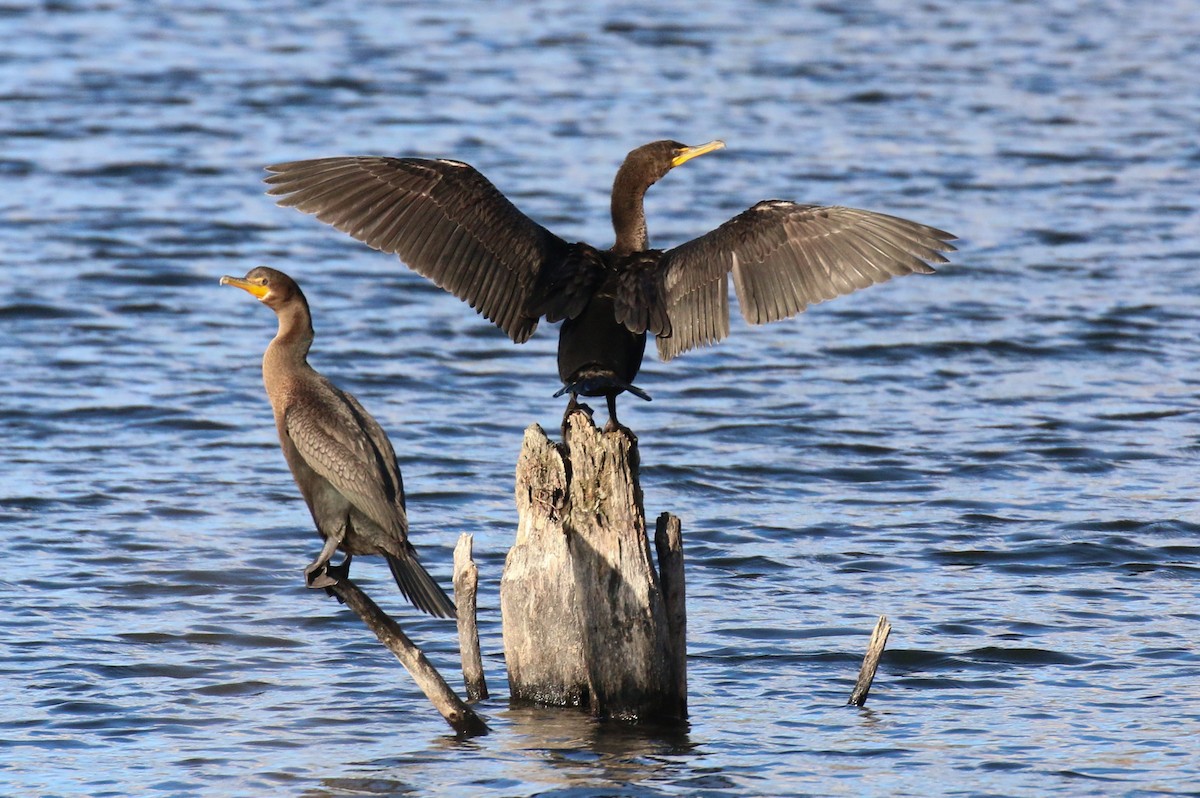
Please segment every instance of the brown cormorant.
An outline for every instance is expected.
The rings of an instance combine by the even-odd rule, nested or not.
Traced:
[[[954,235],[894,216],[836,206],[803,205],[779,200],[762,201],[702,236],[665,251],[650,249],[643,206],[644,192],[675,166],[725,146],[720,140],[692,148],[673,141],[658,141],[632,150],[616,174],[610,203],[616,243],[608,250],[565,241],[522,213],[476,169],[458,161],[372,156],[323,158],[267,166],[269,193],[380,251],[397,254],[405,264],[471,305],[520,344],[529,338],[542,316],[551,322],[562,321],[557,360],[565,393],[607,397],[611,426],[616,424],[615,396],[627,390],[647,400],[651,397],[632,384],[642,363],[647,331],[656,335],[659,355],[666,361],[689,349],[718,342],[729,333],[728,274],[732,274],[742,313],[752,325],[796,315],[811,305],[899,275],[934,272],[929,263],[945,263]]]
[[[306,583],[313,588],[330,587],[346,574],[353,555],[383,554],[402,593],[417,608],[436,617],[455,617],[455,605],[418,561],[409,539],[402,480],[394,450],[384,430],[353,396],[340,390],[308,364],[307,357],[314,336],[308,302],[296,282],[284,273],[259,266],[242,278],[223,276],[219,283],[242,288],[276,312],[279,330],[263,356],[263,377],[284,457],[306,502],[316,526],[325,543],[317,558],[305,569]],[[341,566],[328,564],[338,548],[346,555]]]

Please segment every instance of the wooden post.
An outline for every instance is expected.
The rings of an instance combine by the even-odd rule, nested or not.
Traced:
[[[872,633],[856,684],[848,703],[860,707],[864,705],[871,687],[882,654],[892,627],[885,616],[880,616]]]
[[[682,720],[686,715],[685,629],[681,550],[664,531],[666,558],[660,554],[659,572],[652,563],[638,478],[637,441],[625,430],[600,433],[585,411],[571,412],[564,425],[564,444],[554,445],[537,424],[528,427],[517,467],[516,496],[519,519],[516,542],[508,554],[501,583],[501,611],[511,699],[585,707],[595,716],[650,721]],[[669,610],[664,598],[667,591],[678,597]]]
[[[669,638],[668,642],[676,695],[680,703],[677,709],[677,716],[684,719],[687,715],[686,627],[686,602],[681,523],[679,518],[667,512],[662,512],[656,522],[655,544],[658,557],[660,582],[665,603]]]
[[[463,532],[454,551],[454,586],[461,660],[468,701],[480,701],[489,697],[482,663],[477,624],[477,605],[478,569],[472,558],[473,536]]]
[[[472,736],[488,733],[488,728],[482,719],[455,694],[417,646],[408,638],[398,624],[381,610],[359,587],[345,576],[327,590],[354,611],[399,660],[450,726],[461,735]]]

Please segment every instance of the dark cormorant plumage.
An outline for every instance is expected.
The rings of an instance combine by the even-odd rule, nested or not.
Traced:
[[[953,236],[944,231],[888,215],[836,206],[803,205],[777,200],[761,202],[700,237],[666,251],[650,249],[643,206],[645,191],[675,166],[724,146],[720,140],[692,148],[673,141],[658,141],[631,151],[616,175],[612,193],[612,218],[616,239],[609,250],[563,240],[522,213],[475,168],[457,161],[369,156],[324,158],[268,166],[270,194],[384,252],[397,254],[408,266],[468,303],[519,343],[528,339],[543,315],[549,322],[562,321],[557,359],[565,393],[607,397],[611,424],[615,424],[615,396],[626,389],[647,400],[650,396],[632,384],[641,364],[647,332],[655,334],[660,356],[666,361],[692,348],[717,342],[729,333],[728,275],[732,274],[743,315],[754,325],[793,316],[811,305],[899,275],[934,272],[929,263],[944,263]]]
[[[304,570],[309,587],[327,587],[337,583],[334,575],[346,575],[352,556],[377,554],[385,556],[401,592],[419,609],[437,617],[455,617],[455,605],[418,561],[409,539],[402,480],[394,450],[385,432],[353,396],[340,390],[307,363],[307,355],[314,337],[308,302],[297,284],[285,273],[259,266],[242,278],[223,276],[220,283],[242,288],[274,310],[278,318],[278,332],[268,346],[263,359],[263,379],[272,408],[283,453],[325,544],[317,558]],[[338,548],[346,555],[341,566],[329,566],[329,561]]]

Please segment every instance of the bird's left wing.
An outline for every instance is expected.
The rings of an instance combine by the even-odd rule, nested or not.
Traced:
[[[347,156],[268,165],[269,194],[280,198],[278,203],[308,213],[380,251],[395,254],[411,268],[472,306],[519,343],[529,339],[539,319],[526,309],[542,267],[563,257],[567,243],[517,209],[492,183],[470,165],[456,161],[374,156]]]
[[[835,206],[801,205],[783,200],[762,201],[708,233],[664,253],[660,266],[662,300],[670,323],[671,335],[657,337],[660,356],[666,361],[691,348],[715,343],[728,335],[729,323],[727,275],[732,274],[742,313],[751,324],[761,324],[796,315],[806,307],[900,275],[933,272],[930,263],[947,263],[942,253],[954,250],[951,233],[886,214]]]
[[[285,413],[286,429],[293,444],[309,466],[343,495],[360,511],[382,528],[405,538],[407,534],[407,520],[403,506],[403,489],[393,449],[382,429],[354,398],[327,384],[319,401],[310,399],[292,404]]]

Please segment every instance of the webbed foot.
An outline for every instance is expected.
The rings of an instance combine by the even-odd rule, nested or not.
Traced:
[[[315,589],[325,588],[327,590],[337,583],[338,578],[345,578],[346,572],[339,573],[335,570],[339,567],[348,568],[350,556],[346,556],[342,566],[330,566],[330,560],[345,536],[345,527],[344,523],[331,534],[321,533],[325,540],[323,548],[314,560],[304,570],[306,586]]]
[[[329,588],[339,583],[338,580],[332,577],[329,572],[333,567],[325,563],[314,562],[305,568],[305,581],[308,588],[314,589]]]
[[[341,582],[349,578],[349,567],[352,559],[351,555],[346,555],[341,564],[332,564],[327,559],[323,562],[319,559],[308,566],[305,570],[306,586],[313,589],[324,589],[327,595],[338,598],[339,602],[344,601],[332,588]]]
[[[342,563],[336,565],[332,564],[328,564],[325,570],[328,576],[332,578],[336,583],[345,580],[349,578],[349,569],[351,561],[351,555],[346,555]]]

